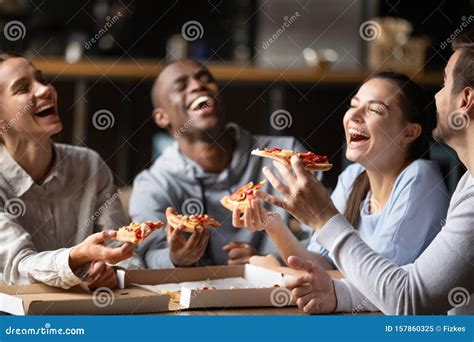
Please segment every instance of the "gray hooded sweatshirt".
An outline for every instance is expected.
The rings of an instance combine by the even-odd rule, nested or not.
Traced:
[[[166,148],[162,154],[149,169],[143,171],[136,177],[130,202],[130,215],[134,221],[157,220],[166,221],[165,210],[171,205],[177,212],[190,214],[203,212],[220,221],[223,225],[218,229],[212,229],[207,249],[197,266],[227,264],[229,254],[221,249],[229,242],[246,242],[253,246],[260,255],[272,254],[279,257],[276,247],[264,231],[253,233],[246,229],[233,228],[232,223],[232,212],[222,206],[219,200],[225,195],[230,194],[250,181],[257,182],[265,178],[261,171],[264,166],[271,166],[271,159],[250,155],[251,150],[274,147],[303,151],[302,145],[293,137],[279,136],[255,136],[233,124],[228,124],[226,127],[234,137],[237,144],[229,167],[218,174],[204,172],[201,166],[180,152],[176,142]],[[169,255],[165,231],[161,228],[139,246],[137,251],[143,258],[147,268],[174,268]],[[304,227],[294,233],[306,248],[309,241],[308,236],[312,230],[308,227]],[[288,224],[290,218],[288,213],[279,208],[268,206],[270,210],[278,212]],[[263,189],[269,193],[278,195],[267,181]]]

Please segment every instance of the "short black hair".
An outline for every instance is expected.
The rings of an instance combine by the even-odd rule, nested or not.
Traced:
[[[452,72],[453,81],[452,94],[458,94],[463,89],[467,87],[472,88],[474,83],[474,30],[472,29],[458,36],[452,43],[452,47],[453,51],[459,51],[460,53]]]

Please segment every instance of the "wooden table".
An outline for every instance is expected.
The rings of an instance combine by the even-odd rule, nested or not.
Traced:
[[[207,316],[236,316],[240,315],[271,316],[305,316],[305,314],[295,306],[290,307],[276,308],[266,307],[268,308],[232,308],[220,309],[216,308],[208,309],[198,309],[178,311],[159,313],[154,313],[149,315],[167,316],[165,315],[188,316],[194,316],[198,315]],[[382,312],[358,312],[356,316],[375,315],[382,315]],[[353,312],[331,313],[330,315],[343,316],[352,316]]]

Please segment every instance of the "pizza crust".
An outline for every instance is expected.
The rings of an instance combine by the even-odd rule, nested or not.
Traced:
[[[250,201],[247,195],[244,193],[245,198],[240,201],[234,200],[230,197],[233,195],[237,195],[240,191],[250,190],[254,191],[260,189],[266,182],[266,180],[263,180],[256,184],[253,184],[253,182],[250,182],[244,186],[243,186],[236,190],[233,194],[224,196],[220,201],[223,206],[232,212],[234,209],[238,209],[243,212],[246,208],[250,207]]]
[[[252,156],[253,155],[270,158],[283,164],[288,167],[292,167],[291,163],[288,157],[291,157],[296,152],[289,150],[284,150],[280,151],[278,155],[261,150],[256,149],[251,152]],[[333,164],[329,163],[316,163],[318,164],[305,165],[305,169],[312,171],[327,171],[332,168]]]

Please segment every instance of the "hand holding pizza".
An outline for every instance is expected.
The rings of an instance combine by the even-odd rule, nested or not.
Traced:
[[[133,244],[129,243],[124,243],[121,247],[115,248],[105,246],[105,242],[116,237],[117,231],[109,230],[93,234],[86,238],[84,241],[72,248],[69,257],[70,268],[73,270],[77,269],[83,265],[92,261],[97,261],[95,260],[106,262],[110,264],[115,264],[123,260],[130,258],[133,254]]]
[[[167,231],[167,239],[170,252],[170,258],[175,266],[182,267],[191,266],[200,260],[206,249],[209,239],[210,234],[209,230],[201,225],[197,225],[193,230],[190,237],[186,239],[183,233],[187,230],[183,222],[173,227],[168,224]],[[167,216],[169,217],[177,215],[172,208],[167,208]]]
[[[280,162],[273,162],[273,165],[278,169],[286,184],[279,179],[269,168],[265,167],[262,171],[275,189],[284,195],[284,199],[278,198],[260,190],[256,191],[256,197],[260,198],[274,205],[282,208],[290,213],[301,222],[317,230],[321,229],[328,220],[338,213],[329,195],[324,187],[309,171],[305,169],[304,165],[298,157],[294,156],[291,159],[291,165],[295,172],[295,174]]]
[[[260,200],[250,200],[250,206],[243,210],[237,207],[234,208],[232,218],[232,223],[234,227],[245,228],[249,230],[254,232],[268,229],[273,227],[282,222],[280,215],[274,212],[271,212],[264,208]]]

